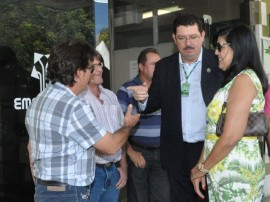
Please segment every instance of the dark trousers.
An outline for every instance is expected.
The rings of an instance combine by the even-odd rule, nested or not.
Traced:
[[[127,194],[128,202],[169,202],[170,198],[169,194],[170,194],[169,184],[167,172],[161,168],[160,157],[160,149],[153,150],[149,150],[140,148],[132,145],[133,149],[136,151],[141,152],[146,161],[146,168],[137,168],[129,158],[127,158],[128,166]]]
[[[169,181],[170,183],[170,188],[171,202],[195,202],[204,201],[204,202],[208,201],[208,196],[207,192],[208,191],[204,192],[205,198],[206,196],[205,200],[201,200],[195,192],[194,187],[190,178],[191,174],[191,170],[197,163],[201,154],[201,151],[203,147],[204,142],[199,142],[197,143],[184,143],[185,151],[184,157],[182,163],[183,167],[182,167],[177,170],[168,170]]]

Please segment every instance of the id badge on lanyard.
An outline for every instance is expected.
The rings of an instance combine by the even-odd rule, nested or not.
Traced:
[[[181,95],[186,97],[189,96],[190,86],[192,84],[188,83],[188,81],[187,81],[181,85]]]
[[[189,73],[188,75],[185,69],[183,64],[182,66],[185,76],[186,80],[187,81],[182,84],[181,85],[181,95],[187,97],[189,96],[190,89],[191,83],[188,82],[188,79],[191,74],[194,70],[198,64],[197,62]]]

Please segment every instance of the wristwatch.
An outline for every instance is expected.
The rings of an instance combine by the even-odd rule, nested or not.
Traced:
[[[200,171],[206,174],[209,173],[209,170],[205,169],[204,166],[203,162],[200,162],[198,165],[198,167],[199,171]]]

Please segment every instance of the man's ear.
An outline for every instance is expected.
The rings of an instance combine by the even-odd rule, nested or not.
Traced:
[[[205,31],[201,31],[203,32],[201,33],[203,40],[205,37]]]
[[[79,69],[78,68],[75,74],[74,73],[74,78],[75,82],[78,82],[82,76],[83,74],[83,70]]]
[[[138,64],[139,72],[143,71],[143,65],[140,63]]]
[[[176,37],[174,33],[172,33],[172,37],[175,44],[176,44]]]

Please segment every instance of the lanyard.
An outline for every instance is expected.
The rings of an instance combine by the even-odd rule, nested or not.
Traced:
[[[192,70],[190,71],[188,75],[187,74],[186,70],[185,69],[183,64],[179,66],[182,66],[185,76],[186,80],[187,83],[189,77],[199,63],[198,61],[194,66]]]

